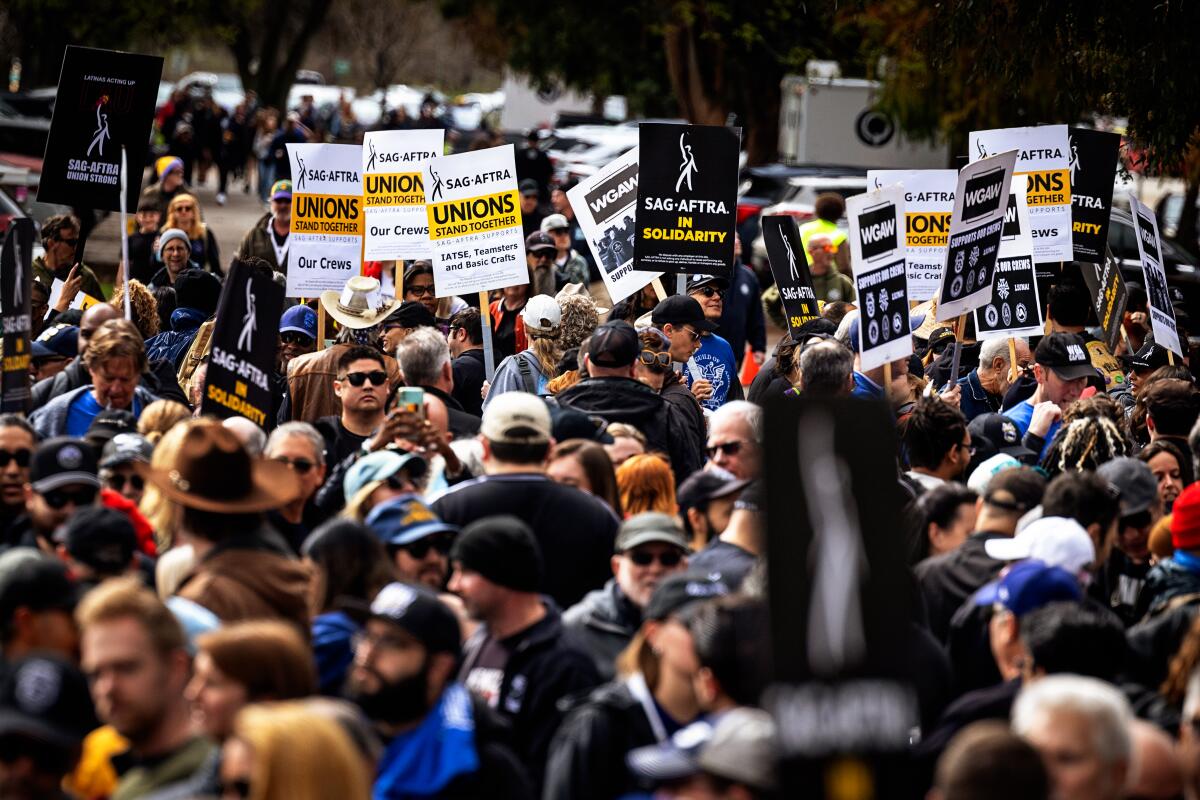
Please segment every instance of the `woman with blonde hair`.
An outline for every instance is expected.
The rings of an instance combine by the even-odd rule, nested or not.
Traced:
[[[154,295],[144,284],[136,280],[130,280],[126,284],[116,288],[108,303],[124,313],[125,295],[127,291],[130,295],[130,300],[133,322],[144,339],[149,339],[159,333],[160,327],[160,318],[158,312],[158,305]]]
[[[544,397],[550,394],[547,384],[555,377],[562,352],[559,342],[562,316],[560,307],[554,299],[546,295],[536,295],[528,301],[520,313],[529,342],[528,348],[506,358],[497,366],[493,380],[483,405],[484,410],[494,398],[509,391],[522,391]]]
[[[142,500],[139,504],[139,509],[154,528],[158,553],[164,553],[170,549],[174,543],[174,532],[177,515],[177,505],[163,494],[153,482],[147,482]],[[151,459],[151,467],[162,471],[174,469],[175,461],[185,436],[190,428],[190,423],[176,424],[157,440]]]
[[[361,755],[342,726],[328,716],[315,712],[301,702],[246,706],[237,716],[233,736],[224,744],[220,773],[221,797],[244,797],[250,800],[368,800],[371,793],[371,778]]]
[[[169,202],[164,230],[173,228],[181,230],[186,234],[190,242],[190,260],[219,276],[223,274],[217,243],[214,235],[203,221],[202,211],[199,202],[195,196],[188,194],[178,194]]]
[[[669,463],[660,453],[650,453],[629,457],[615,472],[625,519],[646,511],[657,511],[672,515],[677,513],[674,476]]]
[[[143,412],[138,421],[138,432],[147,438],[151,444],[157,445],[167,431],[174,427],[177,423],[191,418],[191,411],[184,405],[176,401],[160,399],[149,404]]]

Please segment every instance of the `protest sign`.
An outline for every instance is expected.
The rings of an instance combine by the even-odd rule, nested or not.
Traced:
[[[904,236],[900,232],[904,225],[904,189],[894,185],[846,199],[846,211],[850,229],[851,261],[860,311],[859,326],[859,342],[863,372],[911,354],[913,350],[910,324]]]
[[[988,302],[991,296],[992,274],[998,257],[1016,153],[1012,151],[966,165],[960,172],[956,187],[946,261],[938,294],[938,320],[948,321]]]
[[[799,339],[799,327],[820,315],[818,304],[807,262],[804,256],[796,218],[790,215],[770,215],[761,217],[763,235],[772,274],[778,289],[792,339]]]
[[[906,257],[911,301],[922,302],[936,296],[942,269],[946,262],[946,253],[957,175],[955,169],[935,170],[867,170],[868,186],[873,189],[897,183],[903,184],[905,192],[905,205]]]
[[[1100,265],[1105,259],[1114,184],[1121,138],[1118,134],[1073,127],[1068,129],[1070,153],[1069,164],[1072,210],[1072,236],[1074,260]]]
[[[970,161],[974,163],[998,153],[1013,150],[1017,152],[1015,172],[1027,176],[1027,202],[1029,210],[1035,263],[1069,261],[1074,257],[1072,234],[1072,200],[1069,167],[1068,131],[1066,125],[997,129],[971,132],[969,136]]]
[[[283,303],[283,291],[270,277],[261,275],[239,261],[234,263],[222,289],[213,330],[211,352],[202,399],[202,413],[220,418],[243,416],[261,427],[267,427],[273,404],[271,377],[275,369],[277,334]]]
[[[1104,332],[1105,343],[1110,351],[1114,351],[1121,337],[1121,326],[1128,299],[1128,292],[1120,268],[1120,264],[1106,248],[1106,257],[1102,264],[1081,264],[1081,271],[1091,293],[1097,317]]]
[[[854,776],[880,787],[901,785],[912,730],[919,725],[918,703],[912,684],[917,672],[910,618],[903,538],[892,535],[902,502],[895,477],[897,445],[894,421],[884,403],[846,398],[819,400],[778,397],[768,403],[765,411],[766,475],[767,586],[771,616],[773,680],[764,697],[764,708],[776,719],[781,766],[781,797],[810,797],[813,787],[825,785],[835,764],[855,766]],[[876,797],[897,796],[881,788]]]
[[[288,250],[287,297],[313,297],[326,290],[340,291],[348,278],[358,275],[361,270],[363,238],[363,205],[361,172],[361,146],[338,144],[286,144],[293,177],[293,196]]]
[[[1010,190],[998,257],[993,279],[991,296],[986,304],[974,311],[978,340],[1019,336],[1039,335],[1043,333],[1043,322],[1034,262],[1032,258],[1032,240],[1029,227],[1030,222],[1026,199],[1026,179],[1022,176],[1014,176],[1010,184]]]
[[[513,145],[507,145],[432,159],[425,164],[424,175],[429,233],[434,255],[433,270],[437,296],[444,297],[482,292],[528,283],[529,275],[526,260]]]
[[[116,211],[121,209],[120,173],[122,148],[126,150],[129,164],[145,165],[163,63],[163,57],[68,45],[65,51],[43,163],[37,197],[39,202]],[[130,181],[124,194],[126,211],[135,212],[141,181]]]
[[[613,303],[619,302],[640,290],[663,274],[633,270],[633,260],[639,167],[639,150],[635,147],[568,191],[567,196],[594,258],[600,268],[599,272]]]
[[[11,221],[0,251],[0,317],[3,321],[3,365],[0,380],[0,413],[27,413],[29,409],[31,395],[30,390],[32,262],[32,254],[36,236],[34,222],[28,218],[16,218]]]
[[[444,129],[433,129],[372,131],[365,134],[362,150],[362,164],[365,226],[366,234],[364,256],[365,260],[426,259],[432,258],[425,207],[423,169],[426,161],[443,153]]]
[[[1153,333],[1155,342],[1183,357],[1182,351],[1161,254],[1161,242],[1156,217],[1152,210],[1140,202],[1130,193],[1129,199],[1140,260],[1142,265]]]
[[[634,242],[634,269],[683,274],[701,273],[729,278],[732,274],[738,171],[740,129],[720,126],[645,123],[639,126],[640,171],[637,192],[636,236]]]

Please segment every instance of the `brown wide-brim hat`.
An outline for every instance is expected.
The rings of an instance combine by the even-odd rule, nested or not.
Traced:
[[[296,500],[302,491],[298,477],[287,465],[273,461],[252,459],[234,434],[215,420],[201,419],[189,423],[172,468],[156,468],[144,463],[134,463],[135,471],[172,501],[187,508],[220,513],[254,513],[278,508]]]

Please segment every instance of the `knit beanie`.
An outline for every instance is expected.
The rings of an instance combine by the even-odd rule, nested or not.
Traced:
[[[1171,540],[1176,550],[1200,550],[1200,483],[1193,483],[1176,498],[1173,505],[1171,523]]]
[[[450,553],[451,560],[459,563],[462,567],[478,573],[493,583],[516,591],[537,592],[541,586],[542,572],[542,558],[538,544],[529,526],[517,517],[502,515],[482,518],[464,527],[455,540]]]
[[[191,245],[189,237],[183,230],[176,228],[165,229],[160,235],[158,244],[157,257],[161,261],[164,248],[168,242],[177,239],[182,241],[188,249],[190,259],[190,249]]]
[[[175,282],[177,307],[197,309],[209,317],[216,312],[222,288],[220,280],[214,275],[199,269],[189,268],[181,271]]]

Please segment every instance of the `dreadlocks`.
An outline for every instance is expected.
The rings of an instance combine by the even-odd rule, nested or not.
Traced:
[[[1109,416],[1078,416],[1066,423],[1055,438],[1042,462],[1042,467],[1052,475],[1075,470],[1094,470],[1099,466],[1115,458],[1128,455],[1130,448],[1121,431]]]

